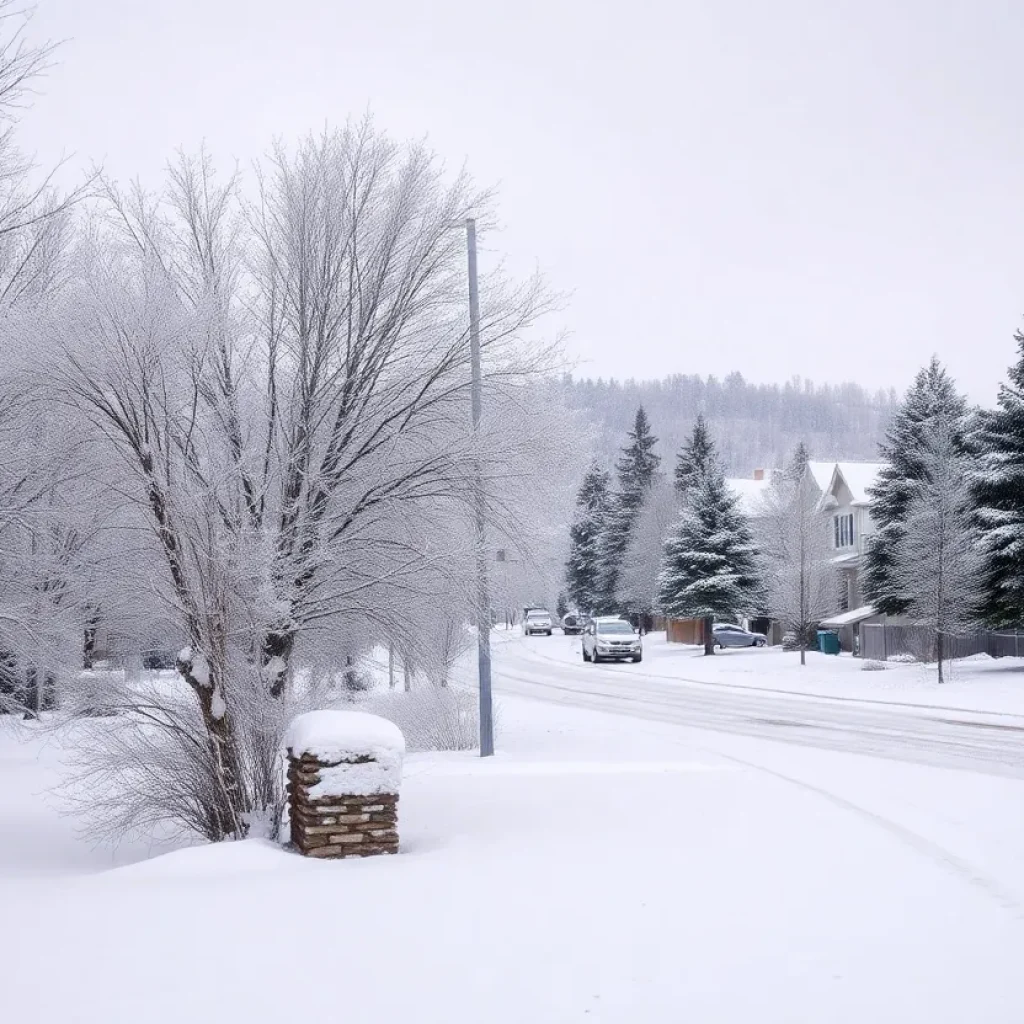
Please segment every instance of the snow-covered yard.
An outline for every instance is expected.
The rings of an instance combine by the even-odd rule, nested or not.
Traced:
[[[4,963],[3,1017],[19,1024],[214,1021],[340,1020],[363,1022],[722,1022],[1019,1022],[1024,1016],[1018,971],[1024,939],[1024,817],[1012,812],[1024,795],[1021,781],[808,749],[503,697],[500,756],[484,763],[470,755],[413,755],[408,759],[400,813],[403,854],[361,862],[312,863],[259,840],[165,853],[127,846],[113,853],[87,848],[37,790],[60,776],[58,745],[6,729],[0,735],[0,962]]]

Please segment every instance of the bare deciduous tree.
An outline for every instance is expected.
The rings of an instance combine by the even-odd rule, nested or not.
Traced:
[[[904,531],[896,548],[895,575],[898,591],[907,604],[908,616],[933,633],[939,683],[944,682],[944,663],[947,659],[946,640],[978,628],[978,605],[984,581],[984,562],[977,536],[961,438],[962,426],[953,419],[938,417],[928,426],[922,462],[924,477],[912,485]]]
[[[148,727],[173,744],[187,734],[195,769],[183,774],[210,839],[243,833],[249,817],[267,804],[268,758],[297,648],[327,633],[378,620],[381,602],[394,614],[397,595],[435,560],[408,525],[465,510],[471,466],[481,464],[496,516],[517,470],[507,457],[508,437],[493,421],[474,432],[469,419],[470,354],[465,293],[464,217],[487,212],[488,197],[474,190],[465,174],[448,183],[438,162],[421,146],[399,147],[366,122],[304,141],[294,152],[278,147],[258,179],[258,201],[242,203],[235,178],[219,182],[207,155],[177,160],[164,197],[105,186],[109,217],[84,252],[80,280],[59,324],[66,347],[60,394],[82,414],[130,476],[125,490],[151,531],[158,577],[184,638],[177,666],[194,708],[184,715],[164,709]],[[490,394],[508,399],[549,365],[548,352],[522,340],[549,302],[538,279],[510,289],[497,277],[482,281],[484,378]]]
[[[806,655],[811,631],[832,609],[836,575],[832,564],[827,532],[828,519],[818,506],[819,494],[809,473],[802,466],[778,481],[767,491],[752,522],[764,565],[763,576],[766,582],[767,607],[772,616],[798,637],[801,665],[806,664]]]

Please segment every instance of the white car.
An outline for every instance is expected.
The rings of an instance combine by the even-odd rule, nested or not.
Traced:
[[[642,641],[629,622],[622,619],[600,618],[590,622],[584,633],[582,643],[582,656],[584,661],[595,663],[604,660],[630,660],[634,662],[642,662]]]
[[[552,636],[553,623],[549,613],[541,611],[529,611],[524,619],[523,630],[524,636],[531,636],[537,634]]]

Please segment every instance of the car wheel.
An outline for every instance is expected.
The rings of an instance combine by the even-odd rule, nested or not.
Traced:
[[[582,650],[582,658],[584,662],[590,661],[589,660],[589,659],[586,651],[584,647]]]
[[[638,663],[642,662],[642,654],[636,656],[632,658],[633,663]]]
[[[756,639],[753,646],[760,648],[765,646],[765,641],[761,639]]]

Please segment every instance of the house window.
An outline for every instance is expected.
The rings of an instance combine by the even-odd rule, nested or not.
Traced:
[[[854,545],[854,515],[852,513],[835,516],[833,519],[834,525],[834,542],[837,549],[848,547]]]

